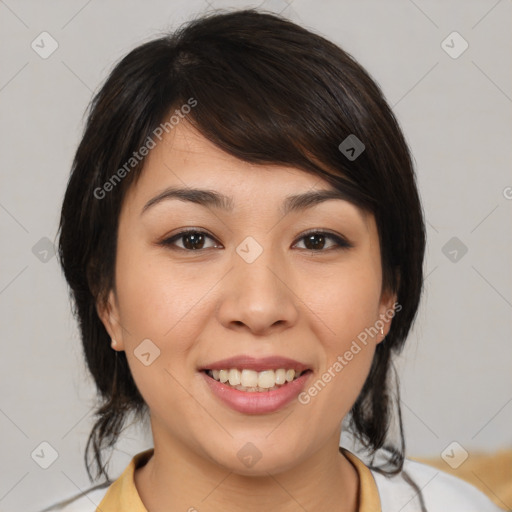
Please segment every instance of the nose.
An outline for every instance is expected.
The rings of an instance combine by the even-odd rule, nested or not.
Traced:
[[[296,323],[299,315],[297,305],[298,299],[293,290],[293,283],[289,281],[291,273],[287,270],[283,261],[279,262],[277,258],[272,256],[270,251],[265,250],[256,261],[248,263],[235,253],[233,257],[233,267],[223,280],[223,288],[221,296],[221,303],[217,310],[218,320],[228,329],[241,331],[246,331],[256,335],[266,335],[283,331]]]

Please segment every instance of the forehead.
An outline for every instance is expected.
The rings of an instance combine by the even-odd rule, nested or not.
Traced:
[[[162,138],[147,156],[140,176],[136,183],[131,186],[125,199],[129,209],[146,210],[149,204],[170,189],[179,189],[182,196],[189,200],[195,189],[218,192],[227,199],[222,204],[226,211],[240,211],[252,205],[268,208],[275,203],[283,214],[293,210],[297,206],[314,204],[315,199],[304,195],[320,191],[324,194],[330,190],[341,199],[347,198],[322,177],[295,167],[273,164],[266,165],[250,163],[239,159],[223,151],[207,139],[187,122],[182,122]],[[346,211],[352,210],[366,221],[368,213],[347,200],[344,200],[344,207]],[[294,202],[291,197],[299,195],[304,196]]]
[[[213,188],[221,183],[239,189],[249,189],[251,184],[260,180],[272,180],[275,186],[280,182],[286,182],[294,186],[310,186],[324,182],[325,186],[331,188],[329,184],[325,182],[318,176],[293,167],[272,164],[272,165],[253,164],[239,159],[222,150],[211,142],[185,121],[181,123],[174,129],[164,136],[162,140],[149,154],[145,163],[142,177],[146,174],[146,181],[155,184],[157,178],[164,180],[170,179],[176,181],[180,181],[183,186],[195,184],[209,185]]]

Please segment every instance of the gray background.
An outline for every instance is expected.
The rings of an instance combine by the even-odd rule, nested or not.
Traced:
[[[409,455],[439,456],[454,440],[470,453],[511,447],[512,402],[511,243],[512,176],[510,172],[511,152],[511,0],[448,1],[319,1],[307,0],[254,2],[187,1],[26,1],[0,0],[0,60],[1,155],[0,220],[1,238],[0,303],[2,350],[0,361],[0,439],[3,458],[0,471],[0,511],[35,510],[90,486],[83,465],[83,450],[91,423],[94,391],[83,365],[76,327],[70,311],[66,286],[48,240],[55,241],[60,206],[72,158],[81,133],[84,109],[115,61],[133,47],[209,8],[260,6],[280,12],[336,42],[358,59],[379,83],[401,123],[416,160],[419,184],[428,223],[425,293],[416,325],[398,365],[402,386],[402,404]],[[112,461],[112,473],[119,472],[136,452],[152,444],[146,430],[129,428]],[[30,456],[44,440],[58,452],[58,459],[45,471]],[[470,46],[455,59],[443,49],[442,42],[456,30]],[[60,46],[45,60],[31,48],[32,40],[48,49],[50,40],[38,36],[47,30]],[[464,43],[451,35],[443,48],[458,53]],[[38,448],[39,463],[49,462],[50,450]]]

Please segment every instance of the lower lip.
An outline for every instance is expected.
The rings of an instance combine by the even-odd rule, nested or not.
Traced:
[[[259,414],[270,413],[278,410],[292,401],[300,394],[304,387],[307,379],[310,377],[311,371],[306,372],[296,379],[281,386],[277,389],[265,392],[247,392],[238,390],[222,383],[209,376],[206,372],[202,371],[204,377],[212,392],[222,401],[236,411],[247,414]]]

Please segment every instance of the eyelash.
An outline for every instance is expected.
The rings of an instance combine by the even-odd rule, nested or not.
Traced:
[[[313,229],[301,234],[297,241],[304,240],[308,235],[321,235],[335,243],[335,246],[324,249],[315,250],[306,248],[300,250],[305,250],[314,253],[326,252],[334,250],[340,250],[352,248],[353,244],[348,241],[341,236],[330,232],[316,229]],[[200,252],[212,248],[212,247],[194,250],[176,246],[175,242],[180,239],[189,234],[198,234],[203,235],[215,241],[214,237],[204,230],[191,228],[182,231],[170,237],[163,240],[158,244],[173,250],[179,250],[192,253],[193,252]],[[294,243],[295,246],[297,242]]]

